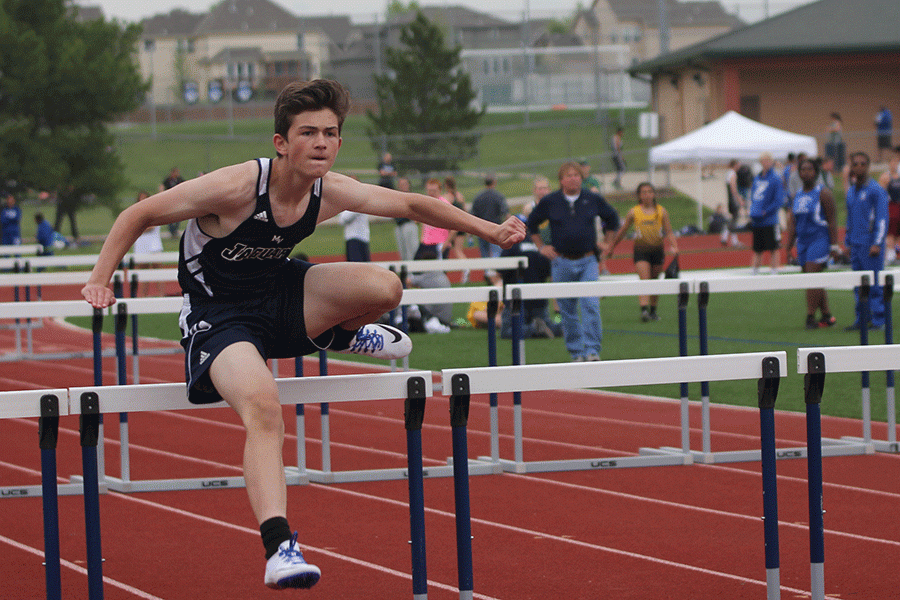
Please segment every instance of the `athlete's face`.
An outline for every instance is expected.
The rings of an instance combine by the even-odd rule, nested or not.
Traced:
[[[869,168],[869,161],[863,155],[858,155],[851,158],[850,173],[858,182],[865,182],[868,176]]]
[[[803,161],[798,168],[798,172],[799,176],[804,183],[813,183],[816,178],[816,171],[814,165],[809,161]]]
[[[649,185],[642,185],[638,192],[638,199],[640,203],[644,206],[652,206],[655,200],[655,191],[653,187]]]
[[[333,165],[342,142],[339,131],[337,115],[328,108],[315,111],[306,111],[295,116],[286,139],[276,133],[273,141],[278,152],[288,158],[288,162],[301,174],[314,177],[323,177]]]

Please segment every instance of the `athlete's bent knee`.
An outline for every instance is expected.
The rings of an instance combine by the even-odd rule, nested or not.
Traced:
[[[246,429],[261,433],[265,433],[283,435],[284,429],[282,410],[277,395],[273,398],[271,394],[259,394],[250,398],[246,404],[247,408],[244,414],[244,422]]]

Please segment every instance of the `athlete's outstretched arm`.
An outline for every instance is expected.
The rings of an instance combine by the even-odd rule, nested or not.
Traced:
[[[496,224],[476,217],[447,203],[426,195],[401,192],[369,184],[365,184],[346,176],[331,172],[325,177],[322,204],[319,221],[329,218],[342,210],[347,210],[391,218],[406,218],[438,227],[472,234],[506,249],[525,238],[525,224],[516,217],[509,217],[504,223]]]
[[[104,308],[116,302],[113,293],[108,286],[110,279],[124,256],[141,234],[149,227],[177,222],[207,215],[219,215],[225,218],[240,213],[247,200],[255,197],[255,187],[258,171],[255,161],[224,168],[201,177],[187,181],[126,208],[116,219],[106,239],[87,283],[82,290],[83,297],[95,308]]]

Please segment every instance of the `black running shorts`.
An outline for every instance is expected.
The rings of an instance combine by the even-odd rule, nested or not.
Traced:
[[[222,399],[212,384],[208,371],[209,367],[224,348],[237,342],[246,341],[255,345],[263,359],[296,357],[314,353],[319,349],[307,336],[303,312],[304,276],[312,264],[292,259],[286,264],[283,275],[266,293],[245,298],[205,298],[186,295],[179,321],[183,336],[181,343],[186,352],[185,363],[189,402],[197,404],[213,403]]]

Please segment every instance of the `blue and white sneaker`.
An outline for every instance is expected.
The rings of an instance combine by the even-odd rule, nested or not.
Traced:
[[[401,330],[391,326],[382,324],[369,324],[359,329],[348,349],[337,351],[343,353],[363,355],[386,360],[393,360],[402,358],[409,355],[412,349],[411,339]]]
[[[296,531],[290,539],[282,542],[277,553],[269,558],[267,562],[264,582],[269,588],[281,590],[291,588],[307,589],[316,584],[321,576],[321,572],[319,568],[306,562],[296,543],[298,535]]]

